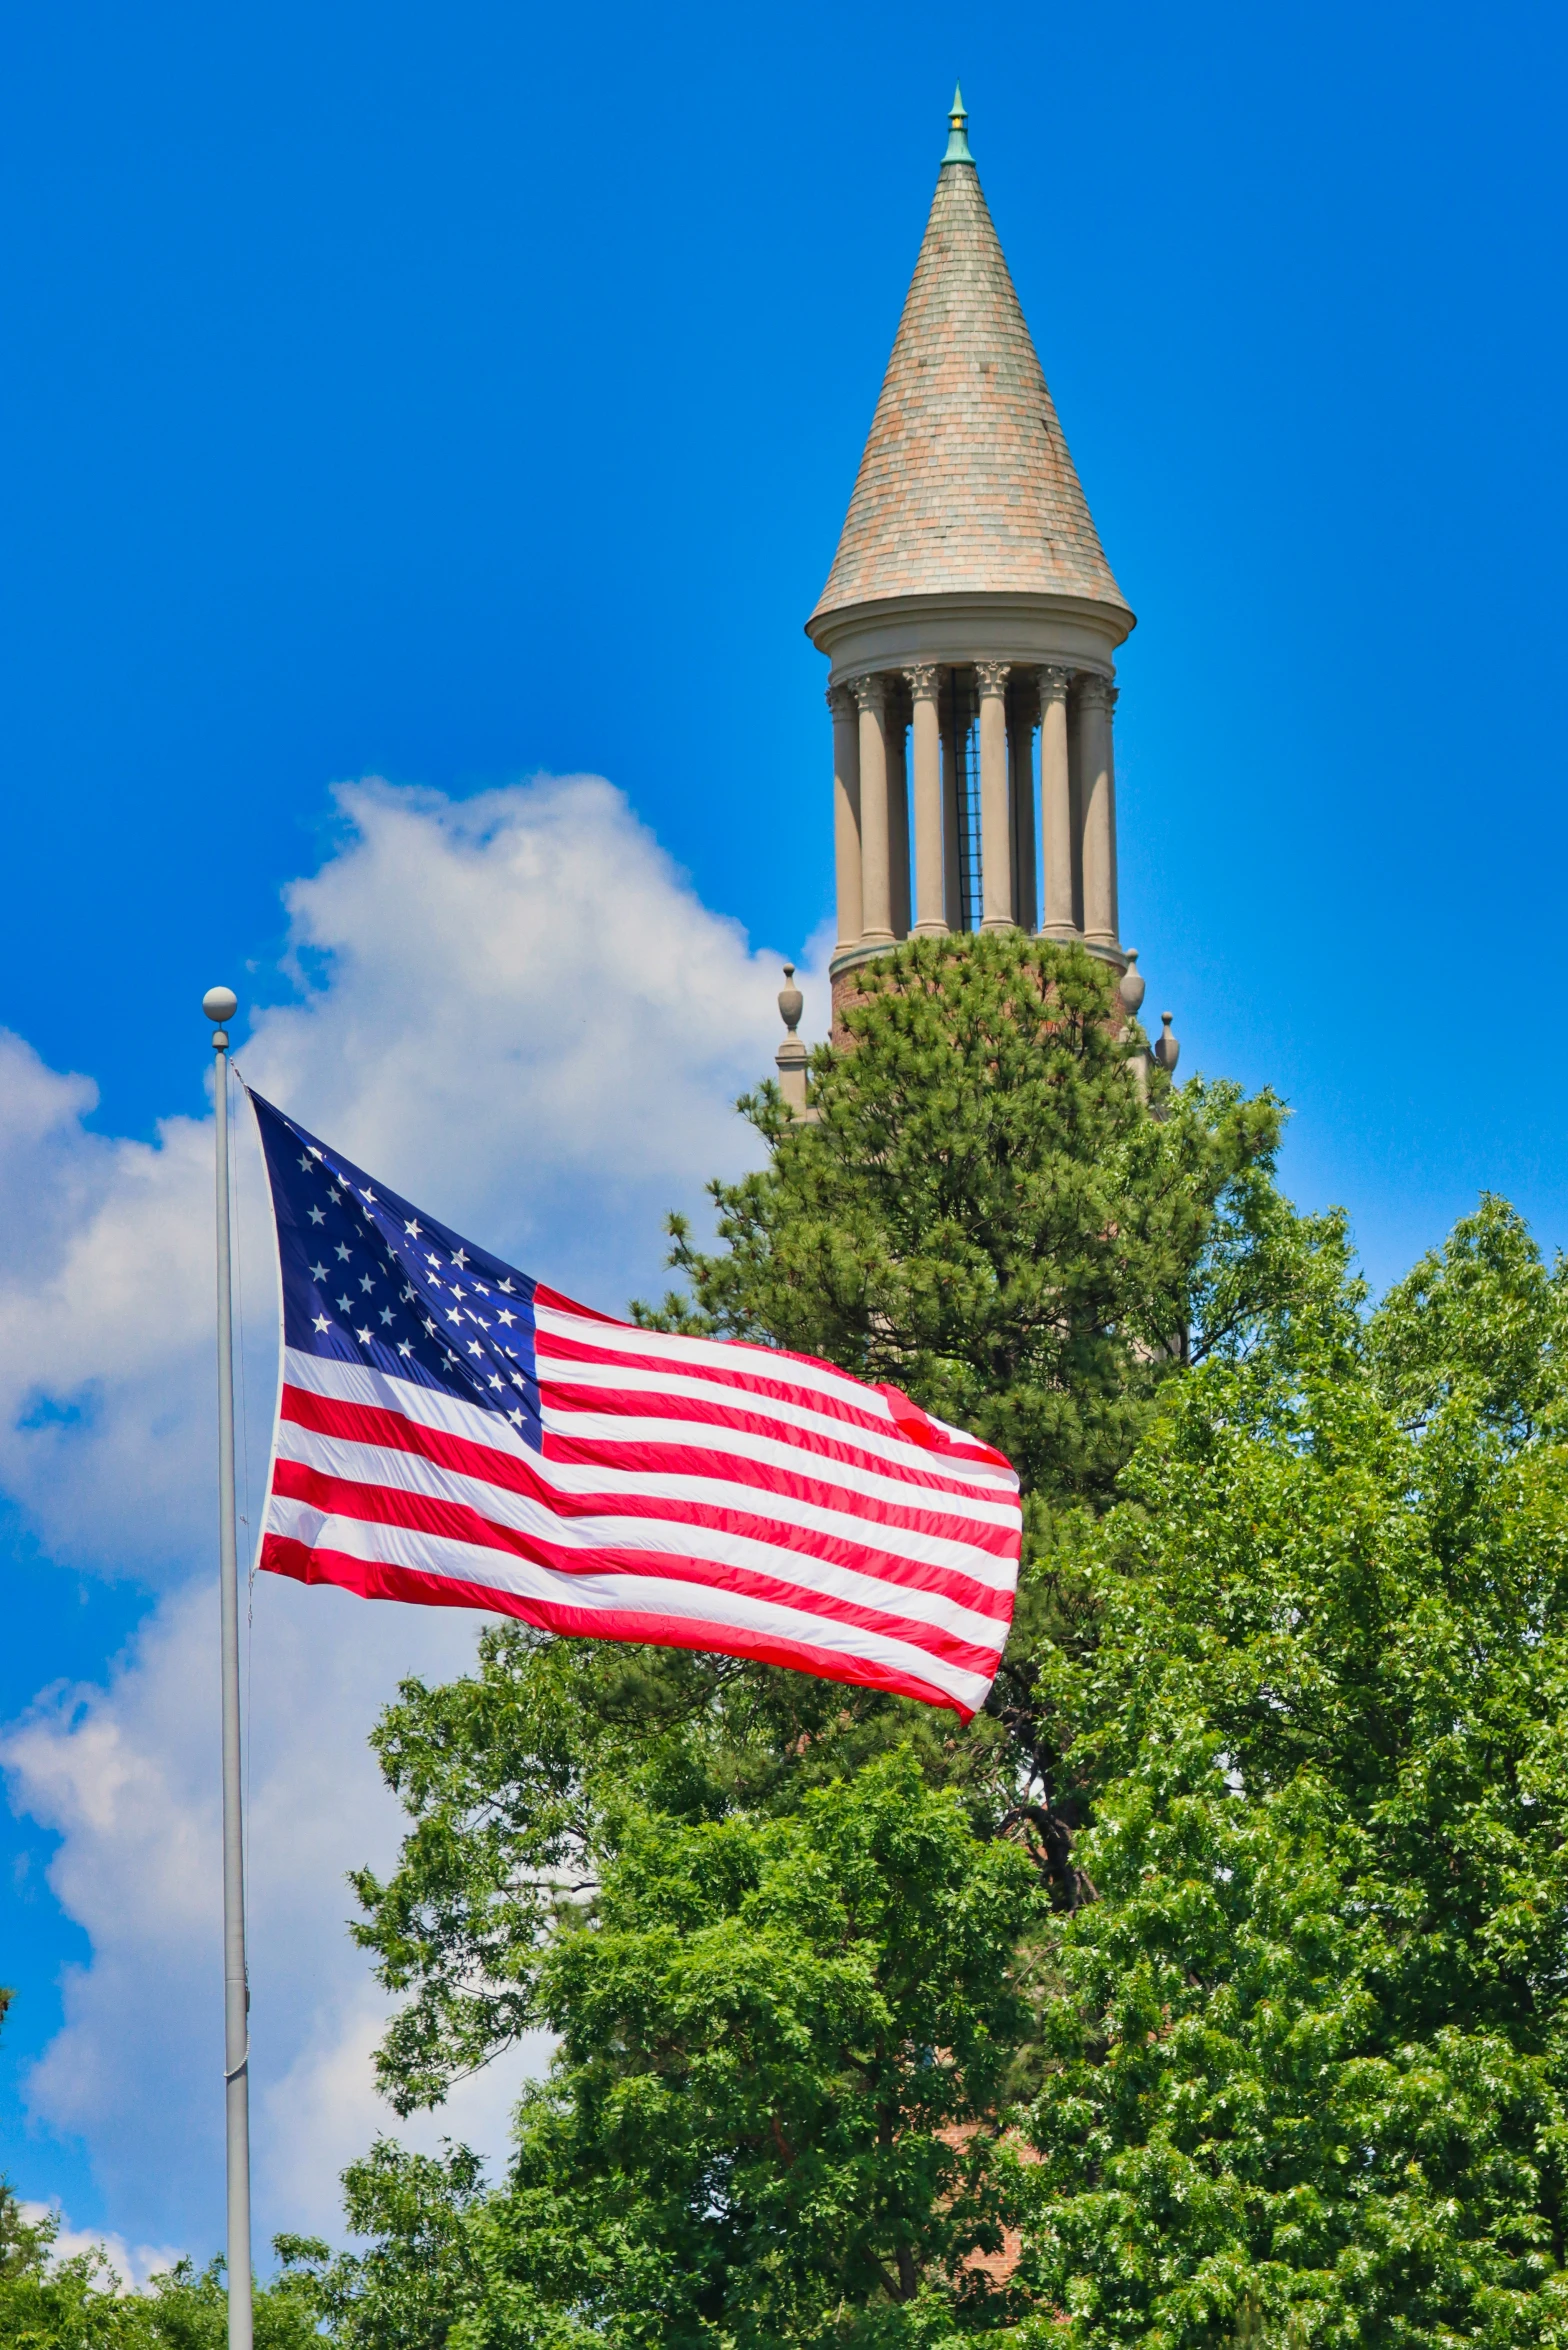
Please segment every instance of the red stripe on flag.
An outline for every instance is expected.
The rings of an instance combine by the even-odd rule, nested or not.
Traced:
[[[961,1447],[901,1390],[884,1384],[867,1392],[885,1398],[887,1411],[851,1404],[840,1394],[785,1376],[724,1367],[563,1336],[553,1329],[536,1334],[535,1352],[537,1375],[570,1388],[573,1367],[620,1368],[663,1382],[673,1376],[703,1384],[717,1400],[738,1395],[802,1408],[886,1440],[912,1442],[953,1468],[965,1491],[986,1490],[993,1481],[961,1477],[962,1464],[1010,1468],[1001,1455],[973,1441]]]
[[[872,1524],[898,1525],[934,1533],[1007,1561],[1017,1557],[1017,1534],[1012,1527],[941,1513],[935,1496],[923,1503],[905,1504],[864,1493],[848,1481],[756,1461],[743,1452],[712,1446],[643,1439],[575,1435],[560,1426],[546,1426],[542,1433],[545,1459],[588,1469],[614,1469],[624,1474],[665,1475],[729,1482],[848,1514]],[[894,1471],[887,1479],[893,1486],[910,1482]],[[806,1461],[816,1458],[815,1448],[798,1448]]]
[[[586,1550],[553,1543],[518,1528],[499,1525],[469,1505],[329,1475],[294,1461],[277,1461],[273,1492],[357,1523],[385,1525],[489,1549],[522,1559],[563,1575],[629,1574],[687,1583],[779,1605],[894,1639],[979,1675],[995,1673],[1005,1629],[994,1647],[981,1647],[923,1619],[908,1617],[745,1567],[674,1552],[609,1547]]]
[[[955,1435],[894,1386],[867,1384],[828,1361],[786,1351],[752,1347],[745,1342],[712,1340],[694,1342],[715,1349],[713,1358],[692,1359],[661,1349],[659,1333],[649,1333],[647,1352],[580,1339],[551,1329],[535,1328],[536,1362],[541,1365],[558,1354],[601,1362],[621,1362],[660,1375],[675,1367],[681,1375],[708,1378],[721,1388],[747,1388],[785,1400],[807,1403],[829,1414],[905,1436],[955,1460],[994,1467],[1012,1475],[1012,1464],[1004,1454],[975,1437]],[[541,1285],[536,1288],[535,1305],[590,1325],[630,1332],[638,1328],[581,1306]],[[892,1422],[850,1402],[842,1391],[860,1386],[887,1399]],[[816,1383],[790,1379],[788,1366],[797,1365],[826,1377],[833,1391],[825,1393]]]
[[[608,1418],[645,1419],[702,1426],[805,1450],[814,1461],[831,1462],[910,1487],[914,1491],[966,1499],[977,1499],[974,1487],[943,1476],[928,1452],[918,1463],[854,1444],[851,1431],[839,1437],[815,1428],[802,1429],[765,1413],[748,1411],[740,1404],[671,1393],[581,1385],[548,1373],[541,1365],[538,1379],[543,1411],[595,1414]],[[885,1425],[881,1432],[892,1441],[906,1441]],[[587,1441],[616,1442],[612,1436]]]
[[[536,1498],[560,1517],[630,1515],[702,1524],[815,1555],[853,1569],[860,1560],[876,1562],[865,1569],[909,1588],[931,1590],[1006,1622],[1011,1620],[1013,1596],[953,1567],[911,1558],[769,1515],[764,1505],[768,1492],[788,1493],[791,1482],[801,1489],[788,1496],[857,1519],[866,1525],[922,1535],[993,1556],[1005,1564],[1018,1557],[1017,1531],[938,1519],[933,1512],[886,1503],[864,1504],[840,1488],[815,1489],[809,1480],[777,1477],[764,1486],[753,1476],[736,1476],[732,1481],[763,1496],[750,1515],[728,1504],[671,1500],[643,1492],[563,1493],[525,1458],[411,1419],[383,1407],[357,1404],[290,1386],[284,1388],[280,1418],[326,1436],[409,1454],[508,1491]],[[715,1457],[703,1453],[695,1472],[689,1467],[671,1472],[713,1478]],[[640,1452],[626,1467],[646,1474],[653,1464]],[[619,1460],[594,1458],[584,1464],[596,1468],[624,1466]],[[547,1440],[546,1458],[563,1458],[556,1444]]]

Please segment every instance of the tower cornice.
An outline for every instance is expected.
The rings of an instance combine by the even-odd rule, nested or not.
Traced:
[[[814,616],[809,630],[814,644],[831,659],[834,683],[868,671],[901,668],[912,662],[933,662],[948,666],[968,666],[982,659],[1110,670],[1115,652],[1134,626],[1134,615],[1124,607],[1093,599],[1044,595],[972,592],[879,598]]]

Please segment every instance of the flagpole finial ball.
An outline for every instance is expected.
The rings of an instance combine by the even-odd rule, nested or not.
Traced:
[[[203,998],[202,1008],[206,1016],[215,1023],[221,1024],[230,1021],[237,1009],[237,998],[233,990],[222,985],[208,989]]]

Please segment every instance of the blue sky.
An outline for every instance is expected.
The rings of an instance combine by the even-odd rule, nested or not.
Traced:
[[[1553,982],[1564,957],[1563,22],[1546,7],[883,8],[531,10],[288,5],[241,15],[149,2],[9,13],[0,86],[3,515],[0,712],[7,920],[0,928],[0,1026],[99,1094],[60,1109],[63,1156],[19,1160],[22,1195],[60,1208],[0,1240],[0,1272],[26,1285],[68,1226],[68,1201],[143,1180],[129,1147],[204,1109],[200,990],[223,976],[285,1023],[268,1032],[332,1134],[333,1070],[385,1065],[412,1103],[446,1074],[385,1026],[398,984],[468,1006],[471,976],[434,944],[399,961],[391,871],[416,829],[457,894],[509,854],[519,777],[608,776],[647,832],[585,800],[539,822],[616,863],[625,890],[582,899],[582,939],[639,940],[668,981],[654,1029],[696,1100],[720,1102],[764,1030],[679,1021],[682,941],[766,1005],[744,943],[803,954],[829,909],[828,745],[821,668],[801,629],[826,573],[930,199],[954,72],[962,73],[981,176],[1109,557],[1140,622],[1122,657],[1118,737],[1124,927],[1195,1068],[1279,1087],[1295,1108],[1286,1177],[1304,1201],[1347,1205],[1375,1280],[1393,1278],[1489,1185],[1519,1200],[1549,1246],[1568,1239]],[[46,2109],[30,2070],[67,2015],[61,1967],[103,1972],[102,1937],[59,1873],[81,1831],[42,1820],[14,1776],[0,1971],[22,1993],[0,2046],[0,2167],[80,2220],[203,2249],[218,2224],[198,2152],[153,2195],[81,2078]],[[200,1512],[129,1478],[119,1532],[26,1466],[0,1471],[0,1554],[11,1590],[0,1711],[14,1718],[48,1685],[147,1673],[203,1560]],[[649,1108],[637,1165],[602,1193],[594,1249],[574,1221],[567,1143],[531,1161],[528,1073],[493,1045],[539,1192],[514,1231],[607,1286],[655,1278],[655,1205],[692,1187],[721,1146],[693,1112],[688,1164]],[[83,1493],[110,1489],[117,1370],[95,1370],[88,1328],[68,1364],[18,1364],[11,1462],[55,1456]],[[349,968],[381,977],[301,1059],[287,1007]],[[361,820],[330,788],[363,775],[507,811],[486,831],[417,792]],[[505,1149],[480,1179],[455,1131],[446,1181],[506,1226]],[[579,998],[530,979],[532,1015],[554,1032],[582,1021]]]

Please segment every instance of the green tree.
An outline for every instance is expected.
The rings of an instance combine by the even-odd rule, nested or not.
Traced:
[[[58,2254],[59,2221],[51,2212],[30,2220],[9,2184],[0,2178],[0,2350],[223,2350],[227,2335],[227,2300],[221,2259],[199,2273],[188,2259],[153,2277],[146,2293],[130,2293],[100,2245],[69,2256]],[[280,2246],[282,2274],[254,2297],[256,2350],[306,2350],[318,2340],[317,2296],[312,2275]],[[326,2258],[327,2246],[297,2239],[296,2250],[317,2265]],[[0,1989],[0,2022],[13,1995]]]
[[[605,1859],[595,1914],[556,1936],[542,1968],[542,2012],[562,2037],[550,2078],[524,2094],[513,2175],[474,2230],[484,2284],[458,2336],[465,2348],[608,2342],[682,2350],[908,2342],[988,2325],[1008,2303],[974,2256],[1001,2251],[1015,2166],[997,2158],[1004,2082],[1030,2018],[1013,1980],[1013,1949],[1040,1896],[1035,1872],[1012,1844],[975,1840],[956,1798],[926,1786],[912,1756],[881,1755],[852,1780],[812,1791],[795,1814],[682,1825],[643,1811],[626,1816]]]
[[[9,2350],[57,2350],[114,2350],[125,2337],[123,2314],[116,2298],[117,2281],[102,2255],[85,2254],[66,2261],[52,2256],[59,2225],[49,2217],[29,2222],[10,2187],[0,2183],[0,2341]]]
[[[746,2217],[700,2228],[673,2172],[655,2192],[602,2120],[617,2110],[575,2018],[621,1940],[611,1926],[654,1848],[771,1851],[896,1768],[915,1808],[936,1788],[973,1861],[1071,1903],[1076,1780],[1057,1738],[1046,1660],[1093,1643],[1070,1534],[1078,1516],[1104,1506],[1163,1385],[1184,1362],[1243,1354],[1288,1321],[1323,1236],[1300,1225],[1272,1186],[1277,1106],[1196,1084],[1174,1094],[1155,1072],[1152,1118],[1139,1095],[1107,969],[1079,951],[1030,940],[977,938],[900,949],[850,1016],[853,1049],[816,1056],[814,1124],[793,1126],[769,1087],[745,1105],[768,1144],[769,1166],[737,1187],[715,1187],[721,1249],[702,1256],[677,1224],[674,1261],[690,1288],[644,1319],[788,1344],[898,1385],[1011,1449],[1026,1479],[1029,1567],[1012,1658],[991,1709],[967,1731],[922,1707],[724,1658],[553,1641],[513,1625],[484,1632],[477,1672],[439,1690],[409,1683],[375,1735],[384,1768],[412,1823],[392,1879],[360,1875],[361,1937],[402,2004],[381,2051],[382,2082],[399,2111],[438,2101],[450,2083],[532,2029],[562,2034],[563,2069],[525,2112],[517,2177],[499,2200],[463,2212],[462,2237],[484,2243],[485,2311],[527,2304],[538,2339],[600,2319],[618,2339],[642,2339],[635,2303],[680,2212],[701,2255],[678,2310],[665,2283],[657,2324],[753,2329],[819,2326],[835,2341],[936,2325],[999,2323],[1004,2307],[973,2273],[960,2295],[940,2236],[955,2150],[939,2155],[910,2300],[896,2259],[853,2257],[833,2227],[802,2224],[791,2271],[755,2213],[788,2210],[804,2174],[769,2131],[745,2156]],[[1010,2163],[999,2137],[1003,2073],[974,2071],[965,2133],[985,2151],[985,2191],[998,2211]],[[824,2067],[776,1932],[755,1942],[754,1995],[793,2017],[807,2071]],[[697,2113],[695,2056],[679,2093],[706,2164],[743,2163],[734,2110]],[[642,2249],[612,2294],[600,2228],[626,2197]],[[1030,2073],[1009,1939],[994,1954],[1008,1984],[1007,2095]],[[390,2308],[412,2222],[383,2235],[384,2271],[361,2305]],[[441,2227],[452,2200],[440,2181],[399,2172]],[[663,1926],[637,1946],[653,1999],[657,1952],[680,1947]],[[1032,1873],[1003,1835],[1032,1845]],[[688,1984],[688,2026],[705,2012]]]
[[[1563,2203],[1568,2142],[1568,1831],[1568,1457],[1563,1448],[1565,1271],[1547,1271],[1512,1211],[1490,1199],[1367,1320],[1348,1280],[1284,1349],[1206,1367],[1163,1393],[1160,1419],[1083,1562],[1099,1625],[1092,1654],[1051,1661],[1051,1698],[1092,1793],[1093,1823],[1080,1849],[1101,1898],[1045,1929],[1056,1987],[1044,2010],[1026,2279],[1053,2316],[1048,2339],[1095,2350],[1136,2340],[1177,2347],[1237,2339],[1392,2345],[1568,2340]]]
[[[511,1963],[525,2013],[564,2032],[561,2071],[526,2107],[516,2179],[474,2212],[465,2341],[726,2338],[854,2340],[1001,2328],[1087,2350],[1128,2343],[1518,2344],[1568,2341],[1563,2204],[1568,2141],[1567,1757],[1568,1455],[1564,1455],[1566,1271],[1546,1268],[1514,1213],[1490,1199],[1368,1317],[1338,1226],[1276,1220],[1279,1304],[1158,1395],[1156,1417],[1106,1516],[1064,1515],[1032,1574],[1074,1586],[1073,1608],[1023,1634],[1039,1740],[1060,1755],[1082,1823],[1075,1858],[1097,1897],[1074,1907],[1036,1895],[1007,1949],[1005,2059],[979,2094],[992,2220],[1023,2216],[1014,2308],[941,2260],[913,2302],[847,2290],[840,2238],[790,2220],[807,2279],[784,2277],[720,2203],[697,2206],[710,2266],[688,2255],[680,2157],[736,2162],[747,2143],[691,2061],[734,2042],[690,1984],[693,1913],[661,1914],[662,1861],[692,1838],[793,1850],[817,1802],[850,1805],[888,1769],[884,1717],[813,1683],[821,1729],[789,1737],[765,1676],[715,1682],[701,1663],[547,1643],[514,1648],[473,1681],[411,1698],[384,1735],[388,1761],[436,1834],[401,1881],[410,1961],[479,1986],[469,2051],[478,2057],[507,2019],[483,2010]],[[969,1852],[998,1853],[1000,1783],[962,1768],[979,1731],[928,1734],[912,1786],[955,1808]],[[807,1970],[777,1957],[753,1979],[764,2012],[793,2027]],[[476,1881],[456,1789],[497,1841]],[[529,1839],[547,1903],[498,1871]],[[618,1903],[630,1889],[651,1932],[628,1938]],[[1013,2159],[1005,2126],[1009,2099],[1035,2160]],[[660,2129],[615,2130],[651,2094]],[[428,2065],[432,2086],[452,2067],[454,2039]],[[451,1907],[430,1902],[446,1854]],[[476,1919],[495,1932],[476,1969]],[[783,2172],[762,2182],[789,2210]],[[590,1734],[571,1724],[603,1697]]]
[[[1041,1651],[1087,1634],[1073,1622],[1074,1584],[1060,1572],[1059,1518],[1105,1500],[1161,1385],[1179,1363],[1243,1348],[1288,1313],[1313,1248],[1271,1180],[1280,1116],[1273,1101],[1153,1078],[1158,1119],[1145,1112],[1118,1030],[1112,974],[1081,950],[1017,936],[914,942],[869,975],[867,1000],[850,1013],[853,1050],[816,1056],[816,1124],[792,1125],[771,1087],[744,1105],[769,1144],[769,1166],[736,1186],[714,1186],[723,1249],[703,1257],[677,1219],[674,1257],[692,1286],[649,1319],[787,1344],[898,1385],[1009,1449],[1022,1466],[1034,1572],[1021,1595],[1019,1633],[987,1714],[967,1735],[917,1705],[728,1659],[547,1641],[512,1626],[483,1635],[478,1673],[437,1691],[410,1682],[376,1733],[384,1770],[414,1823],[393,1879],[360,1874],[361,1938],[403,2005],[382,2052],[382,2080],[400,2111],[439,2097],[449,2082],[540,2022],[537,1967],[568,1903],[593,1894],[598,1823],[626,1787],[675,1819],[714,1819],[735,1808],[781,1807],[899,1742],[912,1745],[929,1777],[960,1785],[977,1832],[990,1833],[1031,1783],[1037,1847],[1067,1889],[1072,1783],[1033,1703]]]
[[[333,2342],[349,2350],[437,2350],[477,2295],[480,2272],[468,2220],[484,2198],[480,2162],[468,2149],[447,2144],[441,2157],[421,2156],[382,2138],[344,2173],[344,2216],[351,2234],[367,2241],[370,2248],[333,2254],[316,2240],[284,2236],[275,2240],[288,2279]]]
[[[222,2350],[227,2338],[227,2300],[221,2259],[199,2272],[188,2259],[153,2277],[145,2293],[130,2292],[100,2246],[67,2256],[57,2254],[58,2223],[51,2214],[29,2222],[11,2189],[0,2181],[0,2345],[5,2350]],[[256,2350],[309,2350],[318,2340],[317,2300],[311,2275],[285,2260],[280,2278],[254,2294]],[[326,2246],[304,2246],[317,2259],[325,2256]]]

